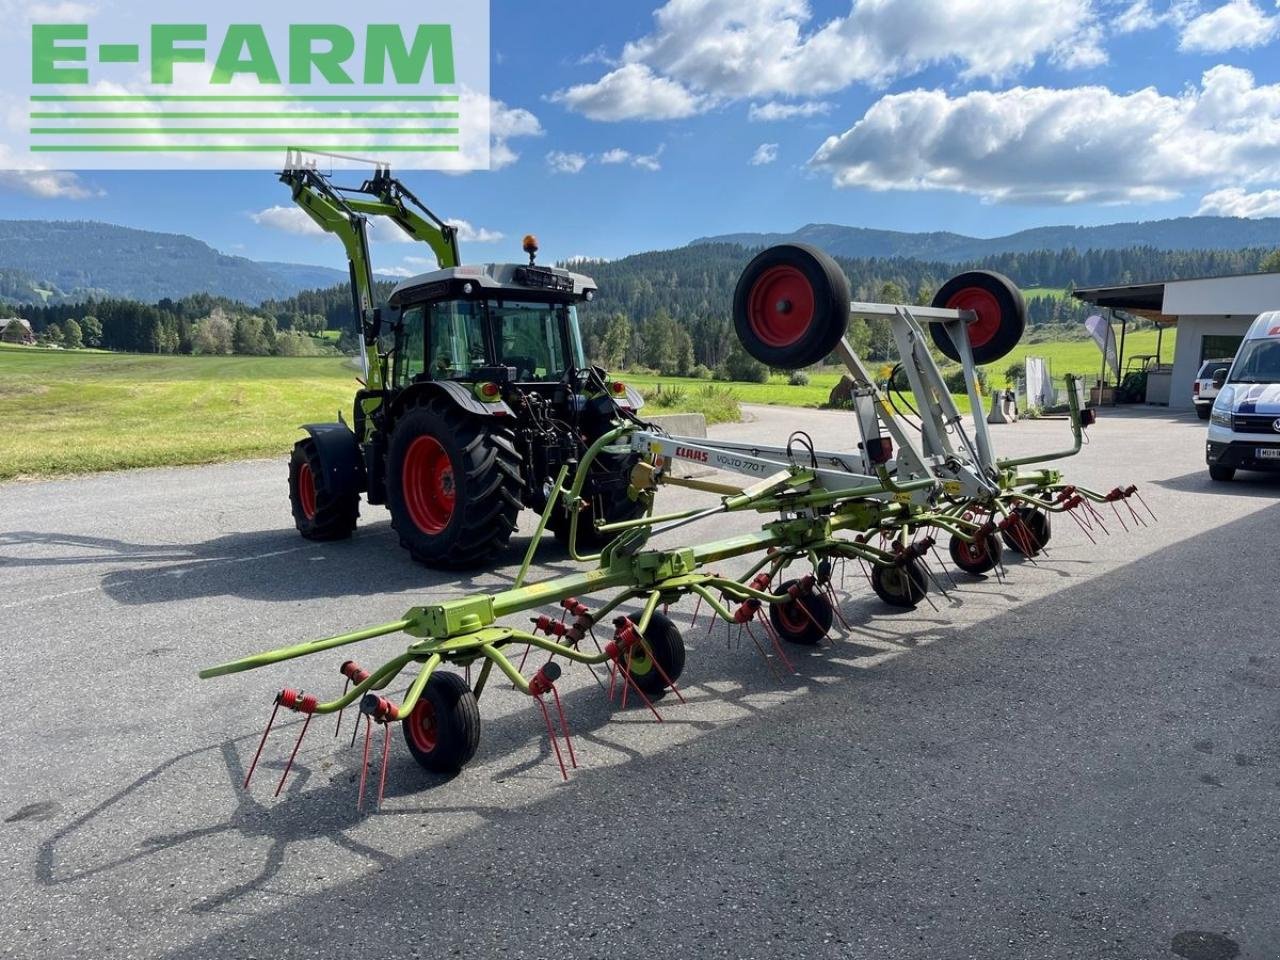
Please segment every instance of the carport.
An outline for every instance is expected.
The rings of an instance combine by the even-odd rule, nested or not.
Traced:
[[[1136,318],[1156,321],[1158,330],[1157,365],[1148,376],[1147,402],[1167,404],[1174,409],[1192,409],[1191,384],[1203,360],[1232,356],[1252,320],[1261,312],[1280,308],[1280,273],[1263,273],[1076,289],[1072,296],[1109,312],[1111,319],[1122,324],[1118,340],[1118,363],[1122,373],[1125,366],[1125,339],[1130,321]],[[1160,367],[1163,330],[1176,325],[1177,336],[1172,367]]]

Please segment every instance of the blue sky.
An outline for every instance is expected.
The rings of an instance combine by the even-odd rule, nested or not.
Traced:
[[[521,234],[536,232],[546,257],[609,256],[682,245],[696,236],[742,230],[787,230],[815,221],[904,230],[946,230],[986,237],[1053,222],[1083,224],[1195,214],[1280,215],[1280,9],[1270,0],[779,0],[525,3],[493,0],[491,90],[500,169],[460,176],[421,172],[405,178],[440,215],[467,221],[462,251],[467,260],[517,259]],[[222,251],[251,257],[342,266],[341,248],[331,239],[298,233],[284,188],[268,173],[95,172],[36,181],[0,174],[0,217],[91,219],[196,236]],[[378,244],[379,268],[415,270],[410,247]]]

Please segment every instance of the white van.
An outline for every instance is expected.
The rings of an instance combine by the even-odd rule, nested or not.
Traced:
[[[1280,472],[1280,311],[1270,311],[1259,316],[1251,326],[1222,382],[1211,411],[1206,446],[1206,458],[1213,480],[1230,481],[1238,469]]]

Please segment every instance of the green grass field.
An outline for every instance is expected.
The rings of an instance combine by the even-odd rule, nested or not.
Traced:
[[[348,418],[357,371],[342,358],[227,357],[184,357],[118,354],[95,351],[54,351],[0,345],[0,414],[6,426],[0,437],[0,480],[24,476],[43,477],[135,467],[204,463],[243,458],[284,455],[298,437],[300,423],[332,420],[340,408]],[[834,371],[813,371],[808,386],[791,386],[779,375],[766,384],[726,383],[741,403],[821,407],[840,375]],[[1028,354],[1047,357],[1056,379],[1073,372],[1095,378],[1100,355],[1091,340],[1023,345],[988,371],[994,385],[1002,386],[1004,368]],[[732,417],[732,405],[700,397],[711,381],[621,373],[621,379],[643,390],[678,387],[685,392],[679,403],[652,412],[704,411],[712,423]],[[1126,354],[1155,353],[1155,331],[1142,331],[1127,338]],[[1172,332],[1166,333],[1163,354],[1167,361],[1174,355]],[[968,410],[967,397],[956,398],[961,409]]]

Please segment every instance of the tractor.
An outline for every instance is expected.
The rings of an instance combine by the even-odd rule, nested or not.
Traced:
[[[356,527],[361,499],[387,507],[401,544],[415,560],[440,569],[481,567],[507,546],[522,506],[543,513],[560,468],[573,472],[584,452],[599,437],[627,421],[636,422],[643,397],[585,360],[576,305],[594,299],[597,287],[588,276],[536,263],[537,240],[528,235],[522,244],[529,262],[461,265],[456,230],[429,210],[382,164],[359,186],[341,186],[299,152],[291,151],[280,177],[310,219],[343,242],[348,258],[363,377],[354,398],[351,422],[304,424],[307,436],[295,444],[289,466],[289,492],[294,520],[301,536],[319,541],[349,538]],[[570,537],[570,509],[579,510],[577,539],[586,548],[604,545],[595,525],[634,519],[644,514],[647,505],[630,492],[629,476],[637,455],[619,450],[594,463],[578,503],[555,510],[547,525],[563,541]],[[367,229],[371,217],[384,217],[432,249],[440,269],[400,281],[385,304],[376,307]]]

